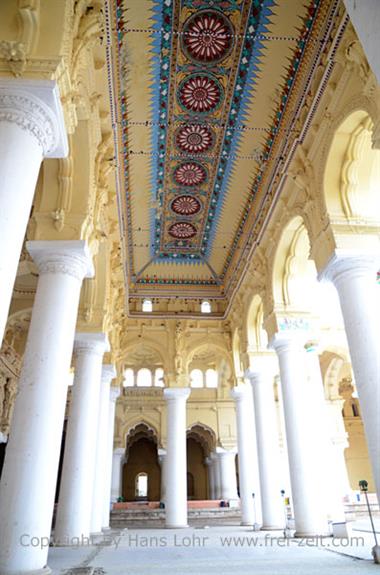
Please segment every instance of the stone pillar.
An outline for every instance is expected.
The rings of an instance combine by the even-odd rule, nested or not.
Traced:
[[[271,354],[262,354],[254,357],[252,363],[253,367],[245,374],[250,381],[253,393],[256,427],[256,432],[260,477],[262,512],[263,523],[262,530],[270,530],[283,529],[285,525],[283,500],[280,492],[284,487],[281,483],[281,459],[279,443],[279,433],[277,421],[274,392],[274,381],[276,357]]]
[[[41,548],[30,544],[32,537],[49,539],[52,519],[68,383],[75,328],[82,280],[93,273],[91,260],[85,241],[35,241],[27,243],[27,248],[37,265],[39,276],[23,363],[0,487],[0,571],[2,575],[49,571],[46,567],[48,547]]]
[[[214,463],[211,457],[206,457],[205,462],[206,467],[207,465],[208,475],[209,497],[210,500],[214,500],[216,498],[215,495],[215,480],[214,467]]]
[[[345,514],[343,502],[343,494],[340,488],[340,484],[339,479],[341,475],[341,471],[339,467],[340,460],[336,459],[335,454],[329,432],[329,421],[324,391],[324,385],[321,371],[317,345],[316,342],[308,342],[305,347],[306,351],[306,359],[311,386],[309,384],[309,398],[314,406],[313,413],[318,426],[318,439],[319,457],[320,461],[324,462],[323,477],[325,482],[324,489],[326,496],[329,518],[335,523],[345,523]],[[327,483],[328,477],[334,477],[333,481]]]
[[[97,435],[95,453],[95,468],[92,501],[92,508],[90,528],[90,532],[94,535],[102,532],[105,495],[105,483],[107,464],[108,431],[109,429],[108,423],[110,398],[110,388],[112,379],[117,375],[113,365],[103,365],[101,375],[101,384],[98,408],[98,413],[97,428],[94,435]]]
[[[212,462],[214,479],[214,498],[216,499],[220,499],[221,497],[221,485],[220,472],[219,459],[215,451],[211,453],[210,458]]]
[[[186,439],[186,401],[190,394],[190,388],[164,388],[164,397],[167,403],[167,448],[166,467],[167,478],[166,501],[166,528],[178,528],[187,526],[187,482]]]
[[[111,491],[112,478],[113,458],[114,431],[115,427],[115,419],[116,401],[120,395],[120,388],[111,386],[110,393],[108,420],[107,445],[107,449],[105,467],[104,494],[103,517],[103,530],[108,530],[109,528],[110,515]]]
[[[123,465],[126,461],[125,450],[124,448],[115,448],[113,451],[112,469],[111,486],[111,501],[112,503],[116,502],[118,498],[122,496]]]
[[[379,287],[376,283],[376,273],[380,266],[380,259],[378,253],[373,256],[364,254],[353,255],[343,254],[334,255],[320,276],[321,279],[327,279],[333,282],[338,292],[343,316],[354,376],[358,394],[362,416],[376,487],[378,500],[380,501],[380,400],[379,385],[380,363],[380,321],[380,308]]]
[[[161,488],[160,497],[160,501],[165,503],[166,497],[166,485],[167,481],[166,464],[166,458],[167,454],[165,449],[158,449],[158,460],[160,465],[161,471],[161,479],[160,484]]]
[[[73,538],[89,537],[90,531],[90,526],[96,454],[96,443],[99,412],[99,401],[103,355],[109,348],[106,336],[102,333],[76,333],[74,348],[75,374],[71,406],[68,422],[61,482],[55,529],[55,541],[61,545],[68,545]]]
[[[43,157],[61,158],[67,156],[68,147],[62,109],[56,83],[51,81],[22,80],[7,78],[0,78],[0,170],[1,178],[0,201],[0,243],[3,247],[0,258],[0,283],[1,287],[0,310],[0,345],[3,338],[16,275],[23,243],[32,205],[37,179]]]
[[[302,330],[289,330],[275,334],[272,344],[277,353],[279,361],[288,454],[296,530],[296,536],[302,537],[307,536],[326,535],[328,531],[323,471],[325,467],[324,462],[321,457],[318,441],[320,422],[315,416],[312,383],[307,379],[306,352],[304,346],[306,337]]]
[[[236,409],[237,432],[238,452],[239,478],[239,485],[240,503],[242,519],[242,525],[252,525],[256,522],[253,496],[251,495],[255,492],[253,478],[253,468],[258,462],[253,460],[257,452],[252,446],[250,428],[254,426],[251,391],[248,385],[243,384],[236,387],[231,390],[231,395],[235,401]]]
[[[235,462],[236,456],[236,450],[226,450],[221,448],[217,448],[217,456],[219,461],[221,486],[221,499],[231,501],[237,501],[238,499],[237,487],[236,466]]]

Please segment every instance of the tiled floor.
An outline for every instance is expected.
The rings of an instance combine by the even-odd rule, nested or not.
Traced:
[[[55,575],[82,575],[86,574],[99,575],[103,574],[116,575],[239,575],[244,574],[299,575],[329,575],[380,574],[380,566],[373,563],[371,557],[371,548],[373,544],[373,535],[367,531],[369,526],[367,521],[360,521],[355,527],[354,538],[349,546],[332,539],[303,541],[297,540],[286,540],[277,532],[268,533],[251,531],[246,527],[226,525],[218,527],[214,526],[208,528],[192,527],[182,530],[166,530],[161,528],[131,529],[118,531],[114,530],[99,544],[90,546],[73,548],[51,548],[49,556],[49,564]]]

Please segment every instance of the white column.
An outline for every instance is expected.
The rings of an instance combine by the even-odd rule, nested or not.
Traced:
[[[221,489],[220,470],[219,459],[215,451],[210,456],[213,465],[214,483],[214,498],[216,499],[220,499],[221,497]]]
[[[98,407],[98,415],[97,424],[95,432],[96,439],[95,450],[95,464],[93,482],[92,507],[90,531],[93,535],[102,533],[105,491],[105,479],[107,460],[108,434],[108,424],[111,380],[117,375],[113,365],[103,365],[101,375],[101,383]]]
[[[122,484],[123,466],[125,462],[125,448],[115,448],[113,451],[112,472],[111,485],[111,501],[112,503],[116,502],[118,498],[122,496]]]
[[[323,478],[324,462],[320,456],[318,441],[320,423],[314,415],[313,393],[311,393],[311,386],[307,379],[306,352],[304,348],[305,334],[290,330],[275,334],[272,344],[278,355],[280,370],[285,424],[292,492],[297,537],[323,535],[328,534],[327,515]]]
[[[186,444],[186,401],[190,394],[190,388],[164,388],[164,397],[167,403],[167,448],[166,467],[167,478],[166,501],[166,528],[172,528],[187,527],[187,477]]]
[[[319,458],[324,464],[323,474],[324,486],[319,489],[323,489],[326,496],[327,506],[329,517],[334,523],[345,523],[345,516],[343,500],[343,494],[340,489],[340,471],[338,467],[340,461],[336,459],[335,454],[329,432],[329,421],[324,391],[324,387],[318,352],[318,347],[316,342],[310,342],[305,345],[306,353],[306,358],[311,386],[309,384],[309,398],[312,402],[314,407],[313,414],[318,426],[318,444]]]
[[[158,458],[161,470],[161,483],[160,481],[161,488],[160,497],[160,501],[165,503],[166,497],[166,485],[167,481],[166,464],[166,458],[167,454],[165,449],[158,449]]]
[[[80,292],[83,277],[94,273],[85,241],[29,241],[27,247],[38,267],[39,277],[23,363],[0,487],[0,571],[1,575],[30,573],[36,571],[43,573],[47,562],[48,547],[41,548],[30,544],[30,537],[49,539],[53,510],[61,442],[71,359]]]
[[[254,502],[252,494],[255,493],[253,475],[253,467],[257,465],[257,458],[253,459],[257,451],[252,447],[250,428],[254,426],[254,422],[251,395],[251,391],[248,385],[243,384],[236,387],[231,390],[231,395],[235,401],[236,409],[237,436],[238,450],[239,480],[239,487],[240,501],[242,521],[242,525],[253,525],[256,521],[255,515]]]
[[[217,456],[219,460],[221,487],[221,499],[225,500],[238,501],[237,487],[236,466],[235,462],[236,456],[236,450],[226,450],[221,448],[217,448]]]
[[[120,388],[111,386],[110,395],[108,421],[107,446],[107,450],[105,468],[104,493],[103,520],[103,530],[109,530],[111,494],[113,458],[114,431],[115,429],[115,419],[116,401],[120,395]]]
[[[75,373],[71,406],[68,423],[62,474],[54,537],[57,544],[68,545],[73,538],[89,537],[90,532],[90,525],[94,479],[96,447],[96,437],[99,408],[99,401],[103,355],[109,348],[108,341],[104,333],[77,333],[75,338],[74,349]]]
[[[0,78],[0,172],[1,176],[0,195],[0,243],[2,247],[0,259],[0,284],[1,288],[0,307],[0,345],[3,338],[18,265],[30,213],[41,162],[44,157],[66,157],[68,152],[68,146],[58,89],[55,82]]]
[[[207,467],[208,471],[208,475],[209,495],[209,499],[214,501],[215,497],[215,486],[214,467],[214,463],[210,456],[205,459],[205,463]]]
[[[333,447],[337,481],[341,495],[344,497],[350,496],[352,492],[350,484],[344,451],[349,447],[348,437],[348,433],[346,432],[342,412],[345,401],[346,399],[336,398],[331,400],[327,401],[327,409],[329,413],[331,426],[330,431],[330,435]],[[342,390],[340,386],[339,391]]]
[[[372,256],[363,254],[355,256],[339,254],[333,257],[321,275],[321,279],[327,279],[333,282],[338,292],[350,353],[368,447],[378,498],[380,502],[380,400],[379,385],[380,363],[380,290],[376,282],[376,273],[380,266],[379,255]]]
[[[251,383],[254,401],[257,445],[260,477],[263,530],[284,529],[284,509],[281,491],[284,487],[281,483],[281,459],[279,443],[279,433],[277,421],[274,392],[274,361],[277,365],[276,356],[263,354],[255,357],[252,362],[253,366],[246,374]]]

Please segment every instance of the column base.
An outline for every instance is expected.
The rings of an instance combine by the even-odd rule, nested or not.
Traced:
[[[101,531],[99,532],[91,532],[90,534],[90,538],[93,539],[102,539],[103,535],[103,532]]]
[[[380,564],[380,545],[375,545],[372,549],[372,555],[374,559],[374,563],[376,564]]]
[[[281,526],[271,525],[263,525],[260,530],[265,531],[284,531],[285,527],[285,525]]]
[[[103,533],[108,532],[112,529],[111,528],[110,526],[104,526],[106,527],[102,527],[102,531]]]
[[[247,526],[251,527],[255,524],[251,521],[241,521],[240,524],[240,526]]]
[[[305,532],[295,531],[294,536],[294,538],[327,538],[331,537],[331,534],[327,532],[321,533],[309,532]]]
[[[179,525],[177,524],[165,524],[165,528],[170,529],[182,529],[189,528],[189,525],[187,524],[183,524]]]

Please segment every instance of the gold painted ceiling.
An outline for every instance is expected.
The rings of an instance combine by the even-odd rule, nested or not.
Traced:
[[[187,297],[225,298],[243,268],[246,249],[254,241],[270,182],[285,145],[292,139],[297,106],[322,44],[328,20],[325,15],[334,3],[314,0],[110,0],[109,61],[119,180],[119,199],[129,296],[180,294]]]

